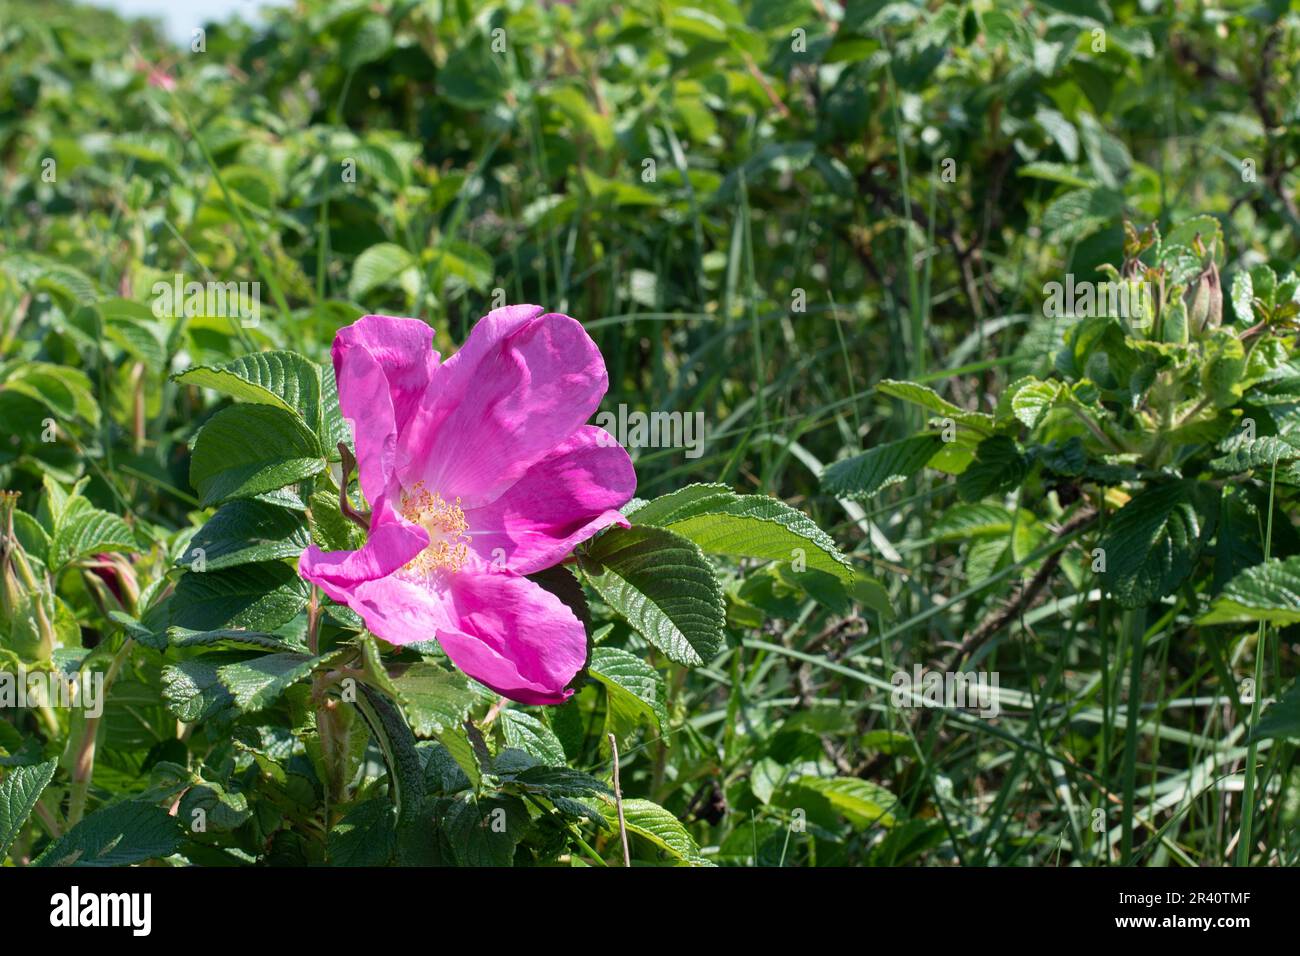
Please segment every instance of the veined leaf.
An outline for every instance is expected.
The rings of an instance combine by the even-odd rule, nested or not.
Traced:
[[[1300,554],[1283,559],[1271,559],[1244,570],[1230,580],[1208,610],[1199,620],[1202,625],[1264,621],[1281,627],[1300,622]]]
[[[822,490],[830,494],[855,500],[864,500],[893,485],[905,481],[921,470],[944,444],[938,435],[922,434],[878,445],[861,454],[833,463],[826,468],[821,477]]]
[[[1218,448],[1224,455],[1211,461],[1211,467],[1222,473],[1235,474],[1257,468],[1270,468],[1273,464],[1300,458],[1300,441],[1286,436],[1261,436],[1248,439],[1243,432],[1238,432],[1219,444]]]
[[[103,552],[134,552],[138,547],[134,533],[122,518],[107,512],[89,508],[84,508],[72,514],[60,526],[53,540],[52,556],[57,567],[88,555]]]
[[[170,624],[196,631],[211,631],[229,627],[266,631],[285,623],[306,607],[310,594],[309,587],[290,566],[282,562],[264,562],[205,572],[189,571],[180,578],[172,604]]]
[[[0,861],[1,863],[34,808],[40,796],[53,777],[58,760],[51,760],[44,763],[30,766],[19,766],[9,769],[4,779],[0,784]]]
[[[1200,545],[1202,525],[1197,509],[1193,482],[1176,481],[1148,488],[1133,498],[1113,517],[1100,543],[1105,556],[1106,568],[1103,579],[1120,606],[1128,608],[1143,606],[1168,594],[1176,588],[1190,572]]]
[[[181,832],[177,820],[159,807],[143,801],[127,801],[103,808],[88,816],[47,848],[33,864],[39,866],[119,866],[130,865],[171,855],[181,843]]]
[[[306,522],[302,514],[260,501],[250,500],[236,500],[223,505],[194,536],[179,563],[191,567],[196,566],[201,558],[205,570],[217,570],[238,565],[298,556],[311,543]]]
[[[683,865],[700,866],[713,866],[702,855],[694,839],[677,818],[659,805],[644,799],[623,799],[623,810],[627,831],[649,841]],[[600,808],[613,829],[618,829],[617,807],[612,803]]]
[[[625,733],[645,720],[651,721],[662,735],[667,726],[666,693],[663,679],[659,672],[638,656],[620,648],[597,646],[592,651],[588,674],[606,688],[612,728],[616,734]]]
[[[276,407],[299,416],[312,431],[317,431],[321,421],[322,382],[319,368],[304,356],[288,351],[253,352],[221,366],[198,366],[172,377],[179,383],[209,388],[240,401]]]
[[[499,720],[506,747],[519,749],[549,764],[560,765],[565,764],[565,751],[559,740],[547,725],[531,713],[510,709],[500,711]]]
[[[247,498],[300,481],[324,470],[326,466],[324,453],[316,437],[296,414],[269,405],[241,404],[222,410],[212,417],[198,433],[191,459],[190,481],[207,505],[220,503],[233,498]]]
[[[712,658],[721,646],[724,609],[721,587],[697,544],[664,528],[637,525],[629,529],[611,528],[595,540],[580,557],[581,566],[597,592],[643,636],[676,662],[694,667]]]
[[[944,418],[950,418],[956,423],[976,430],[985,434],[991,433],[994,425],[994,417],[985,413],[967,411],[940,396],[932,388],[912,382],[892,380],[882,380],[876,388],[880,393],[901,399],[920,406]]]

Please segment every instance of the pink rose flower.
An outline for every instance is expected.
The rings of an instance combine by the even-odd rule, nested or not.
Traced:
[[[462,348],[444,362],[432,348],[432,329],[419,320],[369,315],[338,331],[332,350],[342,414],[353,423],[359,483],[371,507],[367,542],[360,550],[324,553],[313,544],[300,557],[300,575],[357,612],[373,634],[396,646],[434,638],[460,670],[501,694],[524,704],[560,704],[574,692],[568,686],[586,661],[585,626],[561,600],[525,576],[563,562],[576,545],[611,525],[628,526],[618,509],[635,493],[636,475],[626,451],[587,423],[608,387],[607,372],[599,350],[577,320],[525,304],[494,310],[477,323]]]

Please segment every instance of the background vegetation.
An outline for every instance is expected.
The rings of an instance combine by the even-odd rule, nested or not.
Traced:
[[[611,375],[605,408],[705,413],[710,439],[698,459],[671,448],[634,451],[642,499],[700,480],[778,497],[808,514],[885,590],[820,596],[771,565],[725,563],[726,647],[694,671],[668,661],[617,620],[599,639],[655,663],[639,695],[594,682],[561,710],[473,705],[485,748],[522,748],[609,782],[608,729],[620,739],[623,793],[665,808],[682,826],[647,819],[633,842],[636,860],[755,865],[1296,863],[1294,737],[1300,730],[1291,587],[1299,368],[1291,366],[1300,187],[1300,16],[1280,2],[835,3],[821,0],[576,3],[302,2],[259,23],[209,25],[202,53],[168,46],[148,27],[64,3],[0,1],[0,477],[20,497],[16,534],[37,552],[66,654],[56,664],[115,669],[92,777],[78,797],[68,744],[85,730],[27,711],[0,721],[5,781],[55,755],[64,761],[10,857],[30,860],[85,809],[187,796],[226,821],[152,855],[212,863],[364,860],[355,844],[372,820],[332,818],[314,762],[314,732],[292,695],[229,726],[176,709],[157,649],[125,641],[153,600],[170,592],[189,538],[210,514],[189,482],[189,442],[223,399],[170,376],[272,347],[326,360],[335,329],[367,311],[426,318],[444,355],[502,295],[579,317],[603,350]],[[529,810],[504,843],[449,842],[456,862],[619,862],[616,831],[562,802],[542,812],[505,779],[493,800]],[[1106,263],[1161,289],[1159,335],[1098,326],[1085,342],[1073,318],[1044,316],[1045,283],[1102,279]],[[998,674],[1002,714],[893,706],[893,674],[939,663]],[[163,322],[149,311],[155,281],[260,281],[262,320],[253,328],[214,314]],[[59,530],[74,485],[89,509],[125,519],[97,536]],[[431,793],[461,786],[439,745],[422,744]],[[358,790],[383,788],[384,765],[359,733]],[[1148,489],[1165,503],[1113,524]],[[1243,418],[1275,445],[1241,444]],[[955,450],[938,445],[945,420],[959,427]],[[7,650],[25,653],[15,624]]]

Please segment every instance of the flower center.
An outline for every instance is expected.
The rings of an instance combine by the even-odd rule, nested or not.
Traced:
[[[409,492],[403,488],[401,495],[400,513],[404,518],[425,528],[430,538],[429,545],[406,565],[405,569],[420,572],[431,572],[444,569],[458,571],[468,558],[468,545],[472,538],[464,533],[468,528],[459,495],[453,503],[446,502],[438,492],[430,493],[424,486],[424,481],[418,481]]]

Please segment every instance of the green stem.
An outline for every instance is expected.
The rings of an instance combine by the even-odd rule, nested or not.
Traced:
[[[1136,779],[1136,764],[1139,715],[1141,707],[1141,681],[1145,639],[1145,608],[1127,610],[1124,614],[1124,628],[1129,640],[1131,658],[1126,710],[1125,745],[1122,768],[1122,794],[1121,865],[1130,865],[1132,856]]]
[[[1266,654],[1266,624],[1262,619],[1258,626],[1255,654],[1254,681],[1250,718],[1250,735],[1248,739],[1242,805],[1242,821],[1237,856],[1237,866],[1249,866],[1251,849],[1257,769],[1257,739],[1255,732],[1259,719],[1263,694],[1263,667]],[[1274,462],[1270,479],[1270,487],[1265,537],[1264,560],[1268,561],[1271,554],[1271,544],[1275,486],[1276,466]]]
[[[98,731],[102,718],[102,711],[100,716],[85,718],[79,744],[74,754],[71,772],[71,783],[67,821],[69,828],[79,822],[84,814],[89,787],[93,776]],[[101,707],[105,705],[108,694],[119,672],[129,657],[134,641],[127,637],[111,662],[105,677],[101,695]]]

